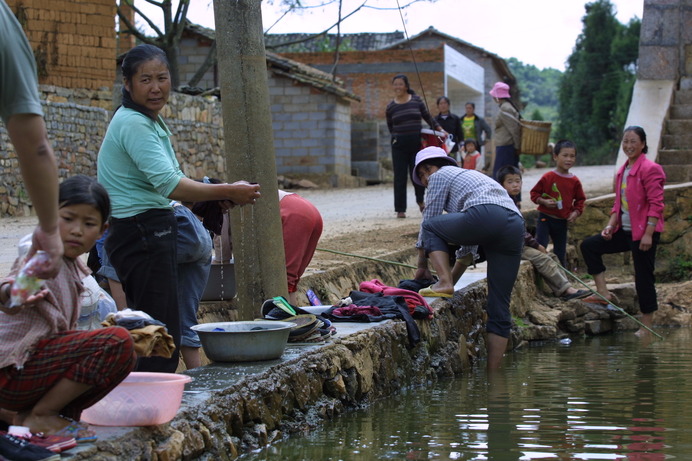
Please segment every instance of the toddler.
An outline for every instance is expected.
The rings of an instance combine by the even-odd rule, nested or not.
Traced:
[[[475,139],[465,139],[462,151],[462,167],[466,169],[475,170],[481,172],[483,171],[484,165],[481,154],[477,149],[477,144]]]

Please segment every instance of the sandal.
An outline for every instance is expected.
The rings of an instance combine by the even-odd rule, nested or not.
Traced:
[[[619,304],[619,300],[615,294],[609,293],[609,297],[602,297],[598,294],[593,294],[587,297],[581,299],[581,301],[587,303],[604,305],[613,304]]]
[[[63,437],[73,437],[77,443],[95,442],[98,438],[95,432],[87,427],[88,425],[64,416],[60,416],[68,422],[67,426],[52,434]]]

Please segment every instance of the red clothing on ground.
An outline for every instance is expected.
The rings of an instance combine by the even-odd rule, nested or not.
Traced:
[[[581,216],[584,210],[584,205],[586,198],[581,183],[577,177],[572,174],[564,175],[555,171],[551,171],[546,173],[541,177],[536,185],[531,189],[530,196],[532,202],[537,203],[537,200],[545,194],[556,200],[561,196],[562,200],[562,209],[544,207],[543,205],[538,205],[538,211],[558,219],[567,219],[573,210],[577,210]],[[553,190],[553,183],[557,186],[559,193]]]

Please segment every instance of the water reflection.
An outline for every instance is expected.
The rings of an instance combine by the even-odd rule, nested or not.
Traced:
[[[491,376],[481,366],[469,376],[441,382],[428,389],[410,389],[388,400],[374,404],[366,411],[347,414],[305,437],[295,437],[251,455],[248,459],[362,460],[379,459],[531,460],[554,459],[585,460],[622,459],[641,461],[672,459],[690,459],[692,443],[688,434],[692,427],[692,418],[685,410],[691,393],[684,384],[692,377],[691,330],[663,330],[665,340],[643,343],[631,334],[575,340],[568,346],[552,343],[520,350],[506,357],[506,367]]]

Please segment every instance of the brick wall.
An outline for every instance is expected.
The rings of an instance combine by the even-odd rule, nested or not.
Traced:
[[[351,106],[333,94],[318,91],[309,86],[294,83],[291,79],[277,77],[269,74],[269,90],[276,161],[277,174],[293,174],[297,173],[351,175],[351,148],[350,144],[351,128]]]
[[[39,83],[67,88],[95,89],[112,86],[115,76],[114,62],[116,49],[115,25],[116,5],[115,0],[6,0],[9,6],[18,18],[29,40],[36,57],[39,77]]]
[[[426,99],[431,111],[435,113],[435,99],[444,92],[443,69],[444,56],[442,48],[414,51],[415,65],[410,50],[356,51],[341,52],[337,69],[337,77],[343,80],[347,89],[360,97],[362,101],[353,103],[351,109],[354,120],[384,119],[386,106],[393,98],[391,80],[396,75],[402,73],[408,76],[412,88],[422,97]],[[333,53],[288,53],[282,55],[325,71],[330,71],[333,61]],[[422,88],[416,72],[418,66]]]
[[[201,41],[200,36],[188,37],[184,36],[180,43],[180,50],[178,63],[179,67],[180,85],[186,85],[197,72],[205,60],[211,46],[211,42],[207,41]],[[215,77],[217,73],[214,66],[212,66],[196,86],[202,88],[214,88],[220,85]]]

